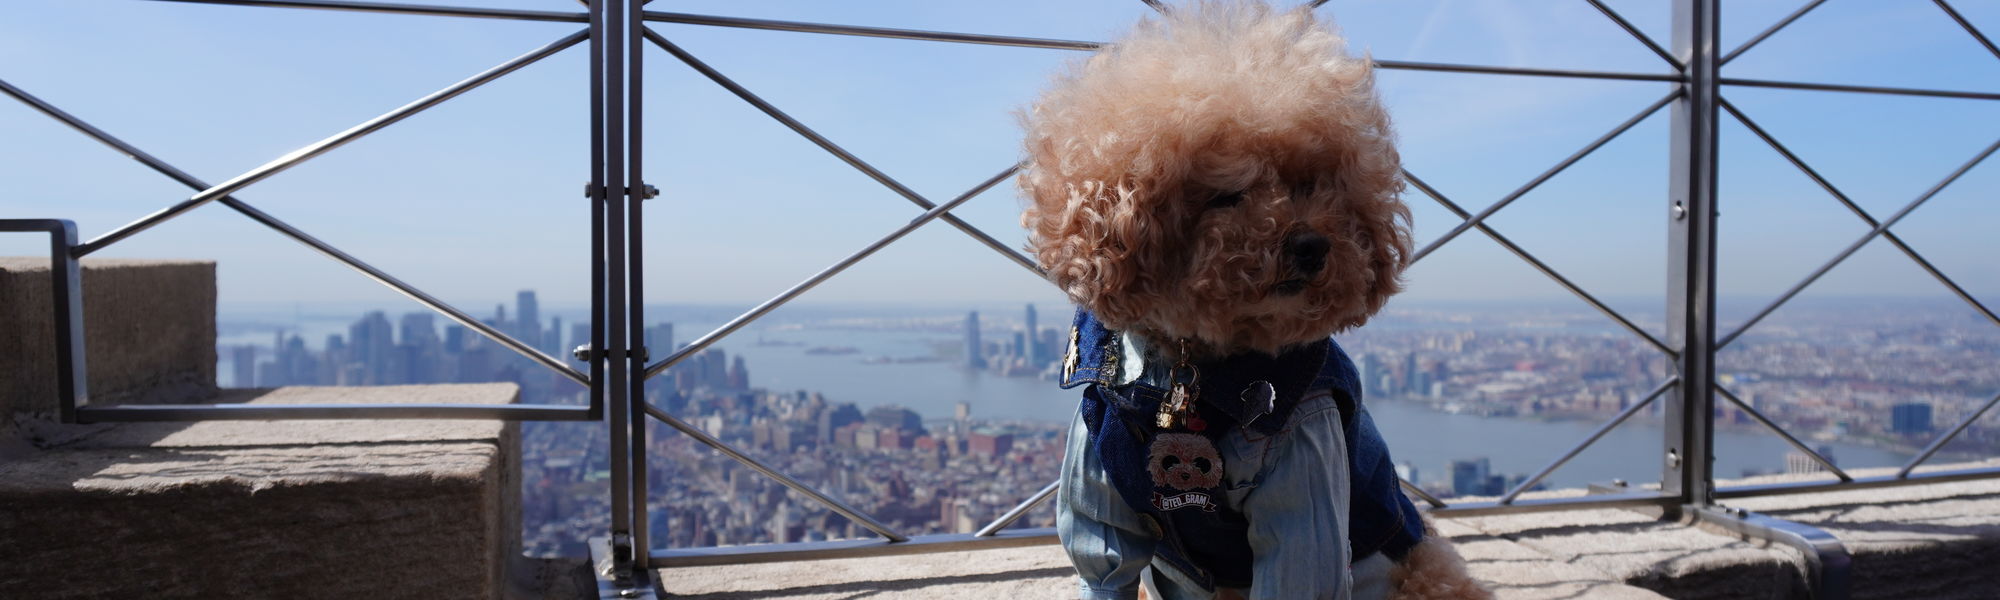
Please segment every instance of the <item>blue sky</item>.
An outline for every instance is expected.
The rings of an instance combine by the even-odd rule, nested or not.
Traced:
[[[31,0],[0,7],[0,77],[214,183],[577,30],[560,24],[110,0]],[[533,287],[548,305],[582,304],[588,293],[587,123],[584,50],[578,47],[244,190],[237,196],[447,300],[475,310]],[[665,192],[647,205],[648,295],[655,302],[745,303],[766,299],[921,212],[656,50],[646,55],[648,179]],[[1013,115],[1074,52],[655,24],[657,31],[912,188],[941,203],[1017,160],[1019,131]],[[1396,119],[1408,168],[1475,212],[1667,92],[1666,84],[1383,71],[1380,85]],[[1663,111],[1492,218],[1489,223],[1621,310],[1657,310],[1664,289],[1667,117]],[[2000,136],[2000,102],[1727,88],[1724,94],[1881,219]],[[1336,0],[1323,8],[1361,49],[1380,59],[1654,72],[1666,65],[1584,2]],[[1833,0],[1725,68],[1728,76],[2000,92],[2000,62],[1930,3]],[[1773,297],[1868,229],[1734,122],[1724,123],[1721,293],[1736,297]],[[10,100],[0,100],[0,216],[73,218],[89,238],[190,195],[190,191]],[[223,303],[397,302],[393,293],[215,204],[109,248],[101,256],[217,259]],[[1090,40],[1110,39],[1149,9],[1139,2],[740,2],[660,0],[656,10]],[[1052,287],[940,223],[912,235],[805,297],[809,302],[1059,303]],[[2000,266],[1993,261],[2000,158],[1978,168],[1894,229],[1990,305],[2000,303]],[[1469,232],[1411,270],[1409,299],[1563,298],[1567,294],[1476,232]],[[1873,243],[1806,294],[1943,296],[1945,291],[1887,244]],[[1009,183],[964,206],[958,214],[1010,244],[1021,244],[1017,196]],[[1725,2],[1723,41],[1731,48],[1796,8],[1794,1]],[[1663,44],[1668,34],[1667,2],[1628,0],[1609,3]],[[1412,190],[1419,242],[1427,243],[1459,220]],[[2000,35],[2000,1],[1961,0],[1954,5],[1990,36]],[[577,10],[572,0],[464,0],[446,4]],[[31,237],[0,237],[0,254],[34,254],[41,248]]]

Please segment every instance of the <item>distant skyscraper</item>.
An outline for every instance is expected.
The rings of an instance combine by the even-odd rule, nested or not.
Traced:
[[[664,358],[675,350],[674,330],[672,322],[660,324],[646,330],[645,346],[650,350],[650,360],[659,360]]]
[[[749,375],[745,362],[744,357],[740,354],[735,357],[728,375],[729,388],[736,390],[750,390]]]
[[[517,293],[517,324],[514,329],[517,336],[521,337],[523,342],[532,347],[540,345],[540,333],[539,308],[536,293],[532,290],[523,290]]]
[[[440,381],[442,376],[443,345],[437,334],[432,312],[412,312],[401,316],[401,340],[398,346],[398,383],[434,383]]]
[[[1892,410],[1892,432],[1899,434],[1921,434],[1928,433],[1932,430],[1933,424],[1932,406],[1928,403],[1918,402],[1893,405]]]
[[[1038,364],[1043,360],[1043,350],[1038,343],[1037,313],[1034,305],[1031,303],[1026,305],[1025,314],[1025,338],[1026,346],[1022,350],[1022,355],[1028,358],[1031,363]]]
[[[257,348],[253,345],[245,344],[233,348],[232,357],[234,376],[234,387],[243,388],[256,387],[255,374],[257,358]]]
[[[352,361],[362,364],[363,380],[355,383],[361,385],[378,385],[388,379],[392,352],[394,347],[393,331],[384,311],[370,311],[361,320],[350,325],[350,338],[353,351]]]
[[[1786,474],[1797,474],[1823,472],[1828,470],[1816,460],[1803,452],[1792,451],[1785,454]],[[1816,449],[1819,454],[1837,466],[1837,459],[1833,454],[1830,446],[1822,446]]]
[[[1785,473],[1790,474],[1800,474],[1824,472],[1826,469],[1806,454],[1795,451],[1785,453]]]
[[[430,349],[435,345],[440,344],[434,324],[433,314],[428,312],[411,312],[401,316],[401,323],[400,340],[402,344],[413,345],[423,349]]]
[[[979,316],[977,311],[973,311],[968,314],[965,323],[965,342],[966,366],[973,368],[984,368],[986,364],[983,355],[983,349],[980,339],[980,333]]]
[[[702,352],[705,359],[703,364],[702,383],[715,388],[724,388],[728,382],[728,358],[724,349],[711,347]]]
[[[1490,461],[1486,456],[1471,460],[1458,460],[1449,462],[1449,470],[1452,478],[1454,494],[1462,495],[1489,495]]]
[[[444,343],[447,351],[454,354],[465,351],[470,337],[470,330],[462,325],[454,323],[446,325]]]
[[[551,326],[543,332],[542,343],[544,351],[554,356],[560,357],[566,354],[566,350],[562,345],[564,331],[562,319],[558,316],[551,316]]]
[[[1377,355],[1370,353],[1362,356],[1357,366],[1357,375],[1364,394],[1377,394],[1382,393],[1378,380],[1381,375],[1382,365]]]
[[[1421,378],[1417,366],[1416,352],[1410,352],[1404,357],[1402,374],[1403,379],[1401,392],[1412,394],[1421,393],[1418,384]]]

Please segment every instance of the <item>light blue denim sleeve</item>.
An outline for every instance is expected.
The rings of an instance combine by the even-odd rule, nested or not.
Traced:
[[[1295,599],[1328,599],[1347,600],[1351,597],[1350,550],[1348,538],[1349,468],[1341,416],[1332,401],[1309,401],[1301,404],[1288,430],[1273,440],[1262,479],[1244,498],[1243,510],[1249,521],[1249,543],[1255,555],[1250,600]]]
[[[1080,598],[1088,600],[1128,600],[1136,598],[1141,576],[1153,557],[1156,541],[1142,517],[1127,505],[1108,479],[1095,452],[1088,444],[1086,427],[1080,413],[1071,426],[1057,493],[1057,533],[1080,577]]]

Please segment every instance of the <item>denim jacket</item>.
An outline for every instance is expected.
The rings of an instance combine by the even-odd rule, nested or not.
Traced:
[[[1204,589],[1251,586],[1254,573],[1265,572],[1251,548],[1255,532],[1238,505],[1259,482],[1239,469],[1280,469],[1288,459],[1258,445],[1274,438],[1282,439],[1302,420],[1338,418],[1335,456],[1346,461],[1345,479],[1318,489],[1286,490],[1287,495],[1345,493],[1345,499],[1295,498],[1344,508],[1337,521],[1347,540],[1346,561],[1359,562],[1379,553],[1398,560],[1423,536],[1418,511],[1401,492],[1387,449],[1361,402],[1355,369],[1350,359],[1331,340],[1288,351],[1277,357],[1249,354],[1201,364],[1200,395],[1195,407],[1209,425],[1202,433],[1223,447],[1222,454],[1251,465],[1237,464],[1216,507],[1206,510],[1162,510],[1155,494],[1156,477],[1148,481],[1145,446],[1155,434],[1152,418],[1166,391],[1157,379],[1135,377],[1118,333],[1107,329],[1086,311],[1078,311],[1072,331],[1070,351],[1064,362],[1063,388],[1087,385],[1078,414],[1081,426],[1071,433],[1087,439],[1071,441],[1071,453],[1086,452],[1091,467],[1101,469],[1103,481],[1139,518],[1152,538],[1151,557],[1174,567],[1189,582]],[[1253,379],[1276,387],[1274,402],[1246,402],[1240,392]],[[1077,515],[1059,515],[1059,530],[1075,535]],[[1286,560],[1317,562],[1312,568],[1324,570],[1329,556],[1292,556]],[[1086,595],[1090,595],[1090,575],[1085,573]],[[1310,459],[1293,459],[1299,465],[1310,465]],[[1066,480],[1064,490],[1081,489]],[[1298,525],[1335,527],[1331,523]],[[1066,464],[1065,479],[1074,477]]]

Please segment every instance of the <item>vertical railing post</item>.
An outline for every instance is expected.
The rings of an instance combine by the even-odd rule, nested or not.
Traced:
[[[1668,206],[1669,222],[1667,325],[1668,344],[1677,348],[1678,389],[1666,398],[1662,491],[1679,497],[1682,504],[1699,508],[1713,503],[1713,387],[1715,346],[1715,297],[1719,67],[1717,41],[1719,10],[1717,0],[1674,0],[1673,53],[1683,61],[1683,93],[1671,108],[1671,140]]]
[[[594,206],[594,268],[593,344],[586,357],[592,364],[593,393],[603,394],[607,426],[610,521],[610,532],[601,550],[603,564],[596,565],[601,586],[623,593],[645,586],[640,557],[645,555],[635,523],[634,499],[643,493],[635,489],[633,428],[636,422],[632,397],[635,379],[632,311],[635,295],[630,274],[637,233],[636,139],[628,134],[627,123],[636,91],[626,85],[637,82],[630,59],[634,29],[641,25],[625,0],[591,0],[588,4],[592,26],[593,182],[589,189]]]
[[[642,217],[642,205],[653,193],[645,182],[642,171],[642,114],[644,30],[643,7],[645,0],[627,0],[620,8],[626,11],[623,54],[626,58],[627,98],[625,103],[627,128],[624,134],[627,164],[623,198],[627,205],[626,266],[627,293],[623,301],[627,314],[627,350],[621,357],[628,377],[627,420],[630,429],[627,448],[629,455],[629,496],[632,518],[630,540],[633,567],[643,570],[648,567],[650,553],[646,432],[650,421],[645,411],[646,368],[649,358],[645,341]]]

